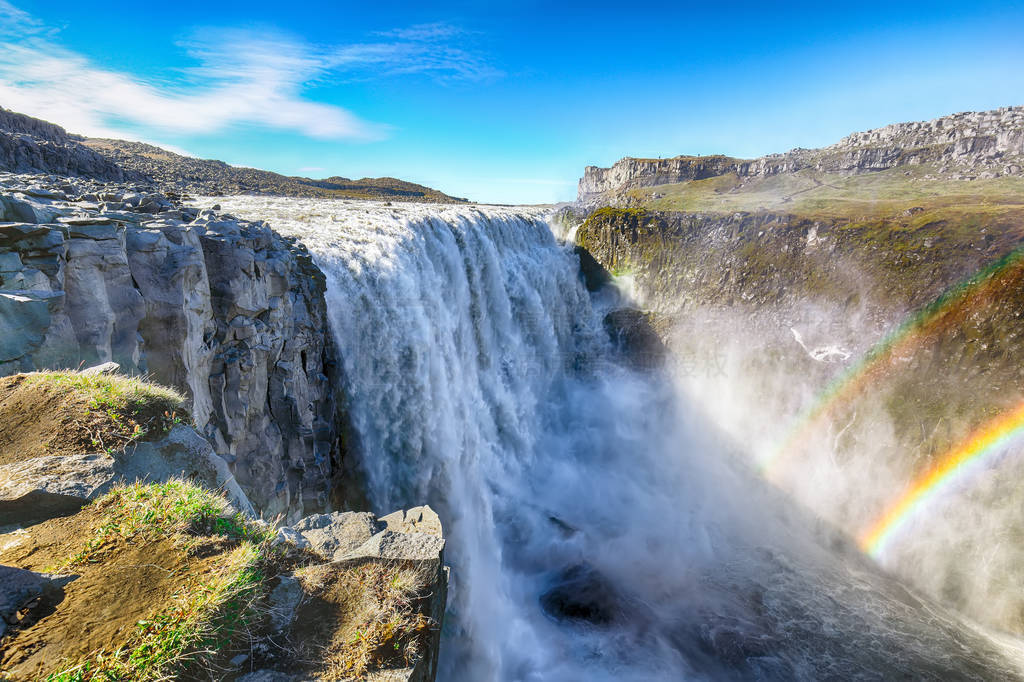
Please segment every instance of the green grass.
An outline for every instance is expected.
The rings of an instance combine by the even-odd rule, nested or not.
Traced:
[[[262,617],[256,605],[262,595],[265,579],[260,548],[250,544],[243,544],[228,554],[220,571],[212,579],[185,594],[180,595],[171,606],[150,618],[138,622],[134,633],[128,636],[129,643],[114,652],[97,652],[85,661],[50,674],[44,678],[46,682],[84,682],[96,680],[151,680],[174,679],[178,671],[205,664],[220,651],[230,646],[237,636]]]
[[[175,537],[184,552],[197,537],[212,536],[228,539],[234,547],[224,552],[212,577],[192,589],[182,591],[168,607],[138,623],[122,648],[112,652],[99,651],[44,678],[48,682],[84,682],[94,680],[163,680],[193,666],[205,666],[263,617],[258,604],[282,554],[272,543],[273,531],[250,522],[231,508],[225,499],[190,483],[176,480],[160,484],[135,484],[117,488],[93,503],[103,513],[102,522],[80,552],[71,557],[61,568],[72,568],[86,564],[101,564],[114,541],[152,542]]]
[[[249,521],[231,509],[225,499],[181,480],[159,484],[136,484],[118,487],[92,504],[101,514],[82,550],[54,569],[103,570],[103,562],[116,559],[126,543],[167,547],[170,538],[176,551],[201,558],[201,564],[177,564],[184,581],[168,604],[133,624],[119,649],[97,651],[80,659],[60,662],[54,671],[36,682],[90,682],[119,680],[218,679],[224,676],[229,658],[255,639],[263,642],[267,593],[275,577],[290,569],[317,598],[305,603],[311,611],[296,621],[291,639],[273,642],[298,670],[316,670],[310,675],[330,679],[356,679],[377,668],[399,668],[414,664],[422,654],[423,638],[434,623],[420,608],[433,576],[414,562],[373,562],[349,567],[326,563],[309,564],[312,555],[273,542],[274,531]],[[210,547],[220,548],[212,560],[207,552]]]
[[[103,522],[81,551],[69,559],[61,568],[102,561],[102,552],[111,540],[119,537],[131,540],[140,536],[150,540],[176,535],[191,536],[218,536],[237,542],[260,544],[273,538],[273,533],[248,521],[241,513],[234,511],[226,499],[188,482],[173,480],[165,483],[153,484],[136,483],[116,488],[94,502],[93,507],[104,512]]]
[[[146,381],[142,378],[119,375],[85,375],[72,371],[31,372],[26,379],[28,384],[44,384],[48,389],[66,394],[69,398],[85,402],[87,410],[105,415],[112,423],[113,429],[105,434],[97,434],[94,444],[112,450],[138,440],[156,439],[163,436],[176,424],[189,422],[189,417],[183,406],[186,398],[174,389]]]
[[[1024,178],[1010,177],[964,181],[938,177],[935,169],[926,165],[900,167],[882,171],[848,176],[822,173],[809,169],[771,176],[741,179],[733,173],[703,180],[630,190],[628,194],[635,204],[651,210],[718,213],[747,212],[789,213],[812,218],[841,218],[864,219],[892,217],[906,210],[921,206],[936,209],[963,209],[1000,211],[1024,209]]]

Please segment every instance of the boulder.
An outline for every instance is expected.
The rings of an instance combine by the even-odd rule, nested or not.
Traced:
[[[96,376],[116,374],[120,369],[120,365],[114,362],[108,362],[97,365],[81,370],[80,373],[83,376]]]
[[[429,506],[425,505],[412,508],[406,511],[399,510],[378,519],[379,523],[384,523],[388,530],[403,533],[424,533],[442,537],[443,533],[442,525],[439,516]]]
[[[207,489],[222,491],[237,510],[249,516],[256,516],[255,512],[247,497],[233,477],[225,461],[215,453],[211,445],[191,428],[184,425],[177,425],[164,437],[156,441],[145,441],[134,443],[115,455],[114,471],[118,480],[126,482],[145,481],[150,482],[167,480],[173,478],[183,478],[194,482]]]
[[[372,538],[382,527],[373,514],[364,512],[336,512],[328,514],[318,514],[303,518],[290,528],[302,538],[309,547],[329,560],[341,559]]]
[[[296,533],[308,547],[329,560],[336,561],[352,559],[404,559],[416,561],[440,561],[445,543],[440,518],[428,505],[404,510],[399,510],[378,519],[370,512],[336,512],[305,517],[290,527],[282,528],[279,532],[283,540]]]
[[[0,525],[25,524],[76,512],[89,501],[104,494],[118,479],[113,458],[105,454],[81,454],[76,455],[40,457],[0,466]]]
[[[410,533],[401,533],[389,530],[385,530],[375,535],[357,547],[345,554],[340,558],[347,559],[369,558],[395,560],[428,561],[440,561],[445,543],[444,539],[436,535],[416,532]]]
[[[297,531],[290,527],[283,527],[278,530],[274,540],[275,544],[289,543],[301,549],[312,549],[311,543]]]
[[[40,457],[0,466],[0,525],[22,524],[75,512],[88,502],[101,496],[117,483],[160,482],[176,478],[192,480],[208,489],[222,491],[237,510],[249,516],[255,515],[252,505],[231,475],[226,464],[212,449],[208,442],[187,426],[177,425],[163,438],[155,441],[135,443],[111,456],[107,454],[92,454]]]

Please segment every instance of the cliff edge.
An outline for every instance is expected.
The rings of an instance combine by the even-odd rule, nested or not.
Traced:
[[[401,511],[379,519],[368,513],[313,515],[280,530],[256,518],[247,498],[208,443],[190,428],[184,397],[170,389],[112,373],[108,367],[87,370],[23,374],[0,379],[0,571],[0,678],[7,680],[211,679],[276,681],[365,679],[422,682],[433,680],[447,584],[440,519],[427,507]]]
[[[641,189],[732,175],[740,184],[745,180],[797,173],[848,176],[911,166],[929,166],[936,179],[963,180],[1018,176],[1024,174],[1024,107],[1006,107],[991,111],[958,113],[929,121],[900,123],[850,135],[835,144],[819,149],[796,149],[755,159],[740,159],[724,156],[680,156],[662,159],[623,158],[609,168],[587,166],[578,186],[577,205],[590,209],[603,205],[636,205],[641,198],[650,198],[652,193],[632,192]]]
[[[323,276],[303,246],[274,233],[268,226],[189,208],[144,188],[67,177],[55,183],[45,177],[0,175],[0,267],[0,375],[39,369],[75,368],[113,361],[130,374],[146,374],[187,394],[197,428],[214,446],[258,509],[269,517],[283,514],[293,518],[329,508],[335,473],[340,470],[340,430],[331,377],[337,362],[327,321]]]

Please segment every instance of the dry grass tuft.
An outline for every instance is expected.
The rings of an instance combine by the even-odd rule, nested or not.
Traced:
[[[320,661],[321,676],[326,679],[359,679],[375,669],[410,666],[423,655],[424,636],[435,623],[421,611],[421,604],[432,581],[430,572],[420,563],[388,561],[368,561],[360,564],[341,567],[334,565],[313,566],[297,572],[306,589],[314,595],[312,600],[303,606],[296,621],[310,625],[299,637],[297,657],[309,662]]]

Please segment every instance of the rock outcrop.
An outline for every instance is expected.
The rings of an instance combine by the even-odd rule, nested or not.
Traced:
[[[327,325],[324,278],[303,246],[274,233],[268,226],[175,204],[162,194],[80,180],[54,183],[45,177],[0,175],[0,260],[0,375],[43,368],[73,368],[113,361],[128,373],[148,373],[157,381],[187,391],[196,423],[263,515],[296,517],[328,508],[338,451],[335,402],[330,378],[337,361]]]
[[[395,682],[431,682],[436,676],[439,645],[447,595],[448,573],[443,563],[444,537],[440,520],[429,506],[400,510],[378,519],[373,514],[352,512],[314,515],[301,520],[290,528],[283,528],[279,538],[316,553],[328,562],[284,576],[270,598],[270,608],[276,631],[283,632],[300,620],[309,617],[319,603],[331,601],[323,593],[323,583],[340,582],[339,574],[375,564],[393,571],[395,566],[410,569],[420,582],[416,608],[426,619],[427,635],[421,652],[408,668],[371,672],[366,679]],[[307,678],[284,666],[254,671],[241,679],[248,681],[271,680],[294,682]]]
[[[278,529],[259,519],[222,458],[191,428],[165,415],[181,406],[182,396],[166,388],[112,373],[109,364],[88,371],[35,373],[0,379],[0,432],[0,640],[0,667],[10,679],[34,679],[78,666],[110,664],[110,678],[135,679],[138,670],[114,657],[141,645],[139,639],[122,635],[143,619],[163,617],[198,587],[215,594],[219,582],[204,582],[200,577],[235,573],[249,601],[202,600],[207,625],[219,635],[193,641],[159,661],[166,679],[188,678],[302,680],[358,679],[433,682],[449,577],[443,563],[444,538],[440,518],[427,506],[380,517],[364,512],[315,514]],[[91,604],[109,600],[110,587],[122,580],[143,589],[131,590],[111,608]],[[97,452],[87,450],[126,439],[126,447]],[[114,634],[108,640],[94,636],[101,623]],[[57,576],[37,573],[44,566],[56,566]],[[231,617],[220,621],[215,612],[222,609]],[[25,410],[31,404],[55,410]]]
[[[1024,171],[1024,107],[1008,107],[986,112],[964,112],[928,121],[893,124],[882,128],[851,134],[836,144],[820,149],[798,149],[750,160],[721,156],[680,156],[662,159],[623,158],[609,168],[587,166],[578,187],[578,204],[585,208],[622,204],[625,192],[633,189],[705,179],[732,173],[741,178],[761,177],[812,169],[819,172],[853,174],[878,171],[906,165],[934,164],[937,173],[960,179],[1009,175],[1020,176]]]
[[[113,181],[138,180],[142,177],[132,172],[127,173],[114,161],[82,145],[79,140],[70,135],[60,126],[0,108],[0,169],[22,173],[51,173],[68,176],[82,176]]]
[[[115,485],[139,482],[161,482],[177,478],[190,480],[207,489],[221,491],[235,509],[251,517],[256,516],[253,507],[229,470],[225,461],[215,453],[209,443],[189,427],[180,424],[159,440],[136,442],[121,450],[109,453],[88,453],[37,457],[0,466],[0,526],[27,523],[74,511],[109,491]]]

